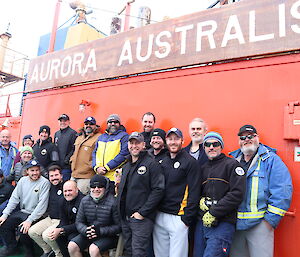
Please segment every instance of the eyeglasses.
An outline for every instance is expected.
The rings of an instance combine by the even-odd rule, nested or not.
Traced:
[[[251,134],[253,135],[241,136],[240,135],[240,140],[245,141],[243,140],[249,139],[250,140],[258,135],[254,134]]]
[[[109,120],[108,123],[112,124],[112,123],[116,124],[120,122],[119,121],[111,120]]]
[[[213,147],[217,147],[221,146],[221,143],[219,142],[205,142],[204,145],[206,147],[211,147],[211,144]]]

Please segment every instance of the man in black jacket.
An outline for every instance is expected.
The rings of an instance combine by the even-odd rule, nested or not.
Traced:
[[[151,132],[150,137],[150,142],[151,148],[149,149],[148,150],[149,153],[154,156],[155,160],[161,163],[161,161],[165,156],[168,151],[167,147],[166,146],[166,141],[165,136],[166,138],[166,132],[163,130],[159,128],[156,128]]]
[[[34,155],[43,168],[48,169],[49,166],[56,164],[58,164],[59,158],[57,147],[52,143],[52,139],[50,136],[50,127],[46,125],[44,125],[40,127],[39,132],[39,138],[34,146],[32,147],[34,151]]]
[[[81,201],[75,223],[77,229],[80,234],[71,240],[68,245],[68,250],[71,257],[81,257],[84,250],[88,247],[89,255],[92,257],[97,257],[101,256],[101,253],[106,251],[115,247],[117,243],[117,235],[121,230],[114,197],[109,191],[109,181],[106,177],[96,174],[98,175],[93,176],[90,182],[90,186],[91,190],[90,195],[85,196]]]
[[[67,247],[69,241],[73,238],[79,234],[76,228],[75,222],[80,203],[84,195],[78,190],[76,181],[70,180],[65,182],[63,186],[63,190],[64,198],[60,201],[59,206],[60,217],[60,221],[59,225],[50,232],[50,237],[52,240],[56,240],[61,252],[64,257],[68,257],[69,255]]]
[[[70,179],[71,175],[70,157],[71,157],[74,151],[74,145],[77,135],[76,131],[71,128],[70,127],[70,119],[68,115],[66,114],[61,114],[58,119],[60,130],[56,131],[54,137],[54,142],[57,147],[59,156],[59,165],[61,166],[62,170],[63,180],[65,181]]]
[[[166,181],[164,197],[160,204],[158,213],[156,219],[153,234],[154,248],[155,256],[172,257],[187,257],[188,253],[188,230],[193,221],[196,216],[200,195],[200,169],[197,161],[182,149],[183,139],[183,133],[177,128],[172,128],[167,132],[166,141],[169,152],[161,163],[162,168]]]
[[[14,188],[11,184],[7,182],[5,178],[4,177],[3,172],[0,168],[0,217],[2,214],[2,212],[5,208],[12,193],[14,189]],[[4,241],[2,239],[2,235],[0,235],[0,245],[3,245],[4,243]]]
[[[52,239],[50,235],[52,230],[59,224],[59,211],[58,204],[63,197],[63,182],[62,178],[61,169],[58,165],[54,165],[49,167],[48,171],[49,173],[49,178],[51,185],[50,187],[49,198],[47,213],[47,217],[46,217],[35,224],[31,226],[28,232],[29,236],[39,245],[44,252],[42,256],[47,257],[52,250],[54,251],[56,257],[62,257],[60,250],[56,242]]]
[[[158,205],[163,196],[164,190],[164,178],[162,174],[161,168],[157,162],[145,151],[143,151],[145,144],[143,134],[136,132],[134,132],[129,136],[128,147],[130,154],[128,161],[122,169],[122,178],[119,186],[118,203],[118,210],[121,218],[122,230],[125,242],[124,244],[126,256],[139,257],[143,257],[147,256],[146,253],[152,231]]]
[[[223,139],[219,133],[213,132],[208,132],[204,138],[204,149],[209,161],[202,166],[202,177],[201,192],[202,197],[200,201],[199,220],[197,224],[195,234],[194,257],[211,256],[228,256],[229,253],[237,217],[237,209],[242,201],[246,186],[246,178],[244,170],[237,161],[226,156],[222,152],[224,145]]]

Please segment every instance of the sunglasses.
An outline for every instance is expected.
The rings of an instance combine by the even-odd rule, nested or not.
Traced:
[[[116,124],[120,122],[118,121],[111,120],[107,122],[111,124],[113,123]]]
[[[101,186],[95,185],[97,186],[90,186],[90,188],[95,189],[96,187],[100,189],[105,187]]]
[[[219,142],[205,142],[204,145],[206,147],[210,147],[212,144],[213,147],[217,147],[221,146],[221,143]]]
[[[254,134],[253,135],[241,136],[240,135],[240,140],[245,141],[243,140],[249,139],[250,140],[258,135]]]

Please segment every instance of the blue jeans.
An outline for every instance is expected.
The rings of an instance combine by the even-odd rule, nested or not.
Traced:
[[[225,257],[229,256],[230,248],[232,241],[233,235],[235,231],[235,225],[227,222],[221,222],[215,227],[208,228],[203,226],[202,220],[197,222],[195,233],[194,249],[194,253],[193,257]]]
[[[70,170],[72,169],[62,169],[63,181],[65,181],[70,180],[72,171]]]

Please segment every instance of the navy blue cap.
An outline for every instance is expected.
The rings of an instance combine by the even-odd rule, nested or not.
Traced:
[[[66,114],[61,114],[58,119],[59,120],[63,119],[64,120],[70,120],[69,116]]]
[[[93,125],[96,125],[96,121],[94,117],[90,116],[86,118],[84,122],[85,123],[89,122],[90,123]]]
[[[33,159],[34,160],[31,160],[27,163],[26,168],[27,169],[31,168],[32,167],[39,166],[40,167],[41,166],[39,162],[38,161]]]
[[[168,137],[171,133],[175,133],[178,137],[183,138],[183,134],[182,131],[177,128],[174,127],[172,128],[167,132],[166,137]]]

